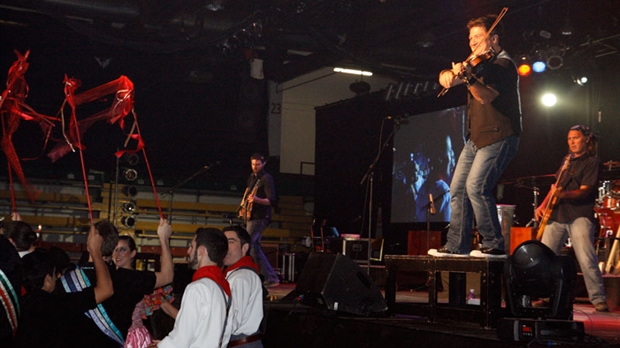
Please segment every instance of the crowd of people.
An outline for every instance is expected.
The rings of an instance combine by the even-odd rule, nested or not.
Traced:
[[[157,232],[161,248],[159,271],[135,271],[136,244],[131,236],[119,234],[115,226],[105,219],[91,225],[87,239],[87,262],[73,263],[66,252],[56,247],[48,249],[37,247],[37,233],[24,221],[4,222],[0,242],[0,275],[3,306],[0,306],[0,341],[3,347],[119,347],[134,348],[159,347],[262,347],[260,328],[263,317],[263,301],[266,292],[259,274],[259,268],[250,255],[252,240],[249,233],[241,226],[230,226],[222,230],[215,228],[198,228],[188,249],[188,266],[195,271],[192,279],[181,296],[180,309],[175,306],[172,284],[174,272],[169,240],[173,230],[166,219],[161,217]],[[160,340],[154,338],[143,320],[158,309],[174,318],[174,326],[168,334]]]

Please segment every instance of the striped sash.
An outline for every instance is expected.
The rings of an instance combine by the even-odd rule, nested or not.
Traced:
[[[19,299],[11,283],[2,270],[0,270],[0,301],[5,309],[8,318],[14,335],[16,331],[18,322],[18,318],[20,313]]]
[[[87,317],[94,321],[98,328],[106,335],[122,346],[124,345],[124,338],[120,331],[114,324],[109,317],[104,307],[99,303],[95,309],[88,310],[85,314]],[[61,281],[66,292],[80,292],[85,288],[92,286],[87,276],[84,272],[82,268],[78,267],[77,269],[66,274],[61,277]]]

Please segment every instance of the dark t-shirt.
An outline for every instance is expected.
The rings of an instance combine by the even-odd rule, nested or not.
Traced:
[[[102,303],[108,316],[126,339],[128,330],[132,322],[132,314],[136,304],[143,299],[144,295],[152,293],[156,283],[156,277],[154,272],[146,271],[139,271],[127,269],[116,269],[116,267],[110,265],[109,268],[114,290],[114,295]],[[92,320],[86,318],[81,321],[75,330],[75,337],[82,342],[82,346],[84,346],[84,342],[88,342],[88,347],[119,347],[112,339],[107,337],[95,324]],[[90,280],[94,284],[96,279],[94,268],[86,266],[84,270]]]
[[[81,292],[71,293],[51,294],[42,290],[31,291],[22,298],[21,315],[15,341],[15,348],[37,347],[71,347],[86,346],[84,341],[72,342],[75,323],[86,319],[84,312],[95,307],[96,303],[93,287],[88,287]]]
[[[247,181],[247,187],[251,189],[253,188],[257,177],[260,181],[257,189],[256,196],[260,198],[265,198],[269,199],[271,206],[259,204],[253,204],[250,220],[261,219],[266,219],[270,220],[272,215],[272,207],[277,207],[277,199],[273,177],[268,173],[263,170],[256,175],[251,174]]]
[[[550,217],[550,220],[562,223],[568,223],[580,217],[586,217],[594,220],[594,207],[597,193],[598,179],[600,164],[598,158],[585,154],[570,161],[568,170],[560,184],[564,191],[577,190],[581,186],[585,185],[591,188],[589,193],[584,199],[559,199]],[[561,168],[556,174],[556,178],[560,174]]]

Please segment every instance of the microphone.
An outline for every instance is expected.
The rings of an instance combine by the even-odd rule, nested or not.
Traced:
[[[435,215],[436,213],[435,205],[434,204],[433,197],[432,193],[429,193],[429,207],[430,213],[431,215]]]

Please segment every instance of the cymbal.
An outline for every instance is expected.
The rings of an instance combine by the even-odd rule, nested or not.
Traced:
[[[610,161],[603,163],[603,165],[607,170],[610,170],[614,168],[620,168],[620,162],[618,161]]]
[[[543,175],[531,176],[515,178],[511,179],[507,179],[499,183],[504,185],[511,184],[529,182],[533,182],[539,179],[547,179],[551,178],[551,179],[555,177],[555,174],[545,174]]]

